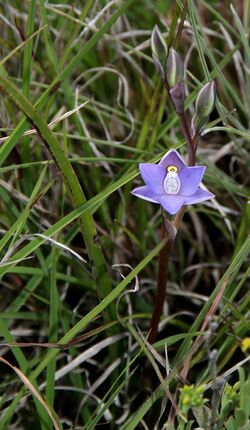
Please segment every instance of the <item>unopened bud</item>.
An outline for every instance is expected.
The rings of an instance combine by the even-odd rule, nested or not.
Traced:
[[[162,79],[164,79],[165,72],[164,69],[166,64],[167,56],[167,46],[163,36],[159,29],[157,25],[156,25],[153,30],[151,38],[151,46],[153,58],[156,68]]]
[[[178,82],[176,86],[169,91],[170,96],[175,108],[176,113],[179,114],[183,114],[184,112],[185,91],[185,87],[184,82]]]
[[[195,107],[197,116],[204,118],[209,117],[209,116],[213,109],[215,104],[216,98],[216,92],[215,83],[216,82],[212,81],[208,83],[200,90],[200,91],[197,98]]]
[[[172,88],[176,86],[179,82],[183,81],[184,75],[184,67],[181,58],[177,52],[171,47],[169,50],[169,53],[167,61],[167,68],[166,72],[167,76],[167,80],[170,88]]]

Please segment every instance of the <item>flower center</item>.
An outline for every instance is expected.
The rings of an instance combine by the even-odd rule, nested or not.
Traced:
[[[179,192],[180,186],[180,180],[177,173],[178,171],[177,167],[175,166],[168,166],[167,169],[167,174],[164,181],[164,188],[167,194],[176,194]]]

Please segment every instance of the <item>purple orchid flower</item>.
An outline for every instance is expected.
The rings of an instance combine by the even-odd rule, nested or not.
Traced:
[[[176,214],[183,205],[194,204],[199,203],[214,197],[214,194],[206,190],[199,187],[206,168],[205,166],[197,166],[187,167],[181,156],[177,151],[172,149],[173,150],[168,151],[158,164],[148,163],[140,163],[139,166],[140,172],[146,186],[139,187],[133,190],[132,194],[142,199],[159,204],[171,215]]]

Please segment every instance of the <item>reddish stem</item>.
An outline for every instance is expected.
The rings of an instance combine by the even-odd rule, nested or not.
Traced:
[[[162,228],[162,239],[168,236],[168,240],[166,244],[160,252],[159,257],[159,264],[158,275],[156,300],[151,320],[150,331],[148,339],[149,343],[154,343],[157,337],[158,332],[158,328],[163,309],[164,301],[165,303],[166,289],[167,279],[168,263],[174,240],[171,240],[166,228],[164,220],[163,219]]]
[[[184,137],[185,137],[187,143],[188,153],[188,164],[189,166],[193,166],[195,165],[196,153],[196,148],[195,143],[192,138],[191,135],[190,130],[188,126],[185,114],[184,114],[179,115],[179,116]]]
[[[159,324],[162,313],[166,295],[167,283],[167,277],[169,257],[173,247],[175,236],[171,234],[170,229],[166,228],[167,221],[163,220],[162,229],[162,238],[168,237],[168,240],[166,244],[159,254],[159,265],[157,285],[157,289],[156,300],[151,320],[150,331],[149,335],[148,340],[151,344],[155,342],[157,337]],[[180,121],[183,133],[187,143],[188,153],[188,165],[191,166],[195,165],[196,153],[196,146],[191,134],[186,118],[185,113],[181,113],[183,114],[178,114]],[[179,225],[183,217],[185,209],[182,207],[176,215],[174,220],[172,224],[177,228]],[[169,85],[165,79],[164,86],[169,94]]]

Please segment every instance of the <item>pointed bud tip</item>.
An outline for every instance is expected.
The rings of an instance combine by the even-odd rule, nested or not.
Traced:
[[[205,118],[203,117],[208,117],[214,108],[215,103],[216,99],[216,89],[215,82],[211,81],[204,85],[204,86],[200,91],[197,97],[196,102],[196,114],[200,117]]]
[[[167,55],[167,46],[164,38],[162,34],[157,25],[155,25],[152,32],[151,41],[151,47],[153,55],[161,62],[166,61]]]
[[[169,83],[170,88],[174,87],[184,79],[184,66],[180,56],[172,47],[169,49],[169,53],[167,61],[167,70],[166,70],[168,85]]]

